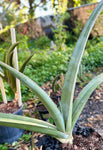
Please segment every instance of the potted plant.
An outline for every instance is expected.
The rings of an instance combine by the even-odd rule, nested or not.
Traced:
[[[0,71],[0,76],[8,83],[15,96],[13,100],[7,102],[7,100],[5,100],[2,104],[1,102],[1,106],[0,108],[3,108],[0,111],[3,112],[8,113],[12,113],[16,115],[23,115],[22,109],[23,107],[22,103],[21,106],[18,101],[17,89],[16,84],[16,78],[9,72],[5,69],[4,70],[4,67],[2,71],[2,67]],[[11,143],[21,137],[21,136],[24,132],[24,130],[16,128],[7,127],[3,126],[0,126],[0,141],[1,145],[3,143]],[[11,46],[8,51],[5,51],[4,56],[3,62],[4,62],[9,65],[13,67],[14,67],[13,62],[13,54],[15,47],[21,42],[17,42]],[[24,62],[19,71],[22,72],[23,72],[27,64],[31,58],[32,58],[33,54],[29,56]]]
[[[96,87],[103,82],[103,73],[102,73],[91,80],[83,89],[73,103],[73,99],[75,86],[78,72],[80,64],[87,40],[91,30],[98,16],[101,12],[103,8],[103,0],[102,0],[95,9],[91,15],[84,28],[79,38],[73,53],[70,60],[66,75],[65,76],[62,95],[61,96],[60,106],[58,109],[57,107],[48,95],[34,82],[29,78],[23,74],[11,67],[4,63],[0,61],[0,65],[9,71],[16,77],[19,79],[33,91],[39,98],[45,106],[50,114],[54,121],[55,125],[53,125],[47,122],[37,119],[30,118],[22,116],[12,115],[0,113],[0,125],[15,127],[28,130],[42,133],[47,134],[59,140],[60,142],[65,143],[71,143],[72,145],[73,140],[72,133],[74,126],[77,121],[80,114],[89,97]]]

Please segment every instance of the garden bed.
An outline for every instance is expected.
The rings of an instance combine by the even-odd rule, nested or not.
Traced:
[[[81,135],[75,135],[73,136],[74,140],[73,141],[73,145],[66,144],[62,144],[58,141],[46,135],[42,136],[44,135],[39,135],[38,137],[38,134],[34,141],[36,141],[36,145],[38,145],[38,146],[37,150],[102,150],[103,148],[103,140],[101,136],[96,132],[95,132],[91,134],[88,138],[84,137]]]
[[[80,135],[73,135],[73,145],[71,146],[66,144],[62,144],[57,140],[50,137],[50,136],[32,132],[32,142],[30,137],[29,142],[24,141],[19,144],[16,149],[19,150],[28,150],[30,146],[33,142],[34,144],[35,150],[102,150],[103,148],[103,129],[102,131],[103,123],[102,124],[103,116],[103,109],[102,111],[103,105],[103,91],[102,93],[103,83],[99,88],[94,91],[91,96],[84,108],[80,116],[79,122],[80,128],[79,132],[75,133]],[[39,113],[38,114],[36,108],[37,104],[35,103],[35,99],[33,100],[29,100],[24,104],[25,108],[23,111],[26,116],[35,117],[40,119],[41,117]],[[53,93],[51,87],[51,83],[47,83],[43,85],[43,89],[49,94],[51,91],[51,95],[52,99],[60,100],[60,95],[59,95],[61,92],[60,90],[58,95],[58,93],[57,94]],[[88,129],[94,129],[95,131],[94,133],[93,131],[87,137],[81,133],[84,133],[80,131],[84,128],[86,127],[87,129],[84,131],[86,131],[88,135]],[[82,88],[77,87],[75,91],[75,97],[76,97]],[[49,117],[49,115],[46,115],[46,117]],[[28,131],[24,132],[27,133],[27,132]],[[11,145],[8,146],[11,147]]]

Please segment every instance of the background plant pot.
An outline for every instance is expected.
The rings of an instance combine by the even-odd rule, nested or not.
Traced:
[[[44,105],[40,102],[38,102],[36,106],[36,111],[38,111],[42,120],[47,121],[50,116],[49,113]],[[60,95],[59,97],[56,93],[52,92],[51,94],[50,92],[50,96],[55,104],[58,106],[56,107],[59,107],[59,103],[58,99],[60,99]]]
[[[48,118],[49,113],[45,107],[41,102],[38,102],[36,107],[36,111],[38,111],[42,120],[46,121]],[[44,116],[45,114],[45,118]],[[46,117],[46,115],[47,115],[47,116]]]
[[[15,141],[16,141],[21,137],[24,132],[24,130],[22,129],[8,127],[2,126],[0,126],[0,144],[9,143],[10,144]],[[22,109],[23,107],[22,105],[18,110],[13,113],[15,115],[23,115]]]

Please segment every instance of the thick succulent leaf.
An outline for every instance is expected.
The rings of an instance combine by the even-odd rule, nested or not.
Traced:
[[[5,80],[4,75],[4,73],[3,75],[0,71],[0,77]]]
[[[103,82],[103,73],[99,75],[93,79],[85,86],[76,99],[73,105],[72,121],[72,130],[75,124],[78,119],[78,118],[82,111],[88,99],[92,93],[96,88],[97,86]]]
[[[23,73],[27,64],[33,56],[34,54],[34,53],[30,55],[25,61],[22,65],[20,69],[18,70]]]
[[[21,41],[14,43],[9,49],[7,52],[5,58],[6,56],[5,60],[5,63],[8,64],[8,58],[11,53],[20,42],[21,44]]]
[[[64,82],[62,95],[61,102],[61,110],[63,114],[64,119],[66,126],[66,132],[68,132],[70,133],[72,125],[72,110],[73,100],[74,92],[76,81],[77,75],[79,68],[82,57],[86,44],[87,40],[96,20],[103,8],[103,0],[102,0],[95,9],[88,20],[79,38],[73,53],[71,57],[70,64],[69,62],[68,70],[66,74]],[[70,135],[71,136],[72,132]]]
[[[41,124],[44,126],[48,127],[49,125],[50,128],[57,129],[56,126],[42,120],[37,119],[28,117],[26,117],[18,115],[11,114],[10,116],[10,114],[0,113],[0,118],[7,119],[7,118],[12,119],[14,119],[15,121],[15,119],[19,121],[32,122],[30,123]]]
[[[6,59],[7,53],[6,49],[4,52],[3,58],[3,62],[6,63],[7,57]],[[3,71],[5,75],[6,77],[7,75],[7,70],[5,69],[3,69]]]
[[[26,117],[17,115],[9,114],[0,113],[0,125],[3,126],[12,127],[24,129],[31,131],[37,132],[50,135],[56,138],[60,138],[65,139],[69,136],[57,130],[56,127],[51,124],[45,122],[40,120]]]
[[[7,104],[7,100],[5,91],[3,81],[1,77],[0,78],[0,88],[2,96],[3,102],[5,104]]]
[[[13,67],[13,51],[11,51],[7,56],[7,64]]]
[[[27,86],[38,96],[49,112],[55,123],[57,127],[60,131],[65,132],[64,121],[61,113],[55,104],[51,99],[46,93],[47,92],[45,92],[34,82],[29,78],[15,69],[0,61],[0,66],[1,66],[8,70],[9,71],[16,77],[20,80]]]
[[[7,77],[6,79],[6,75],[5,77],[4,75],[0,70],[0,77],[7,82],[8,82]]]
[[[4,52],[4,56],[3,61],[7,64],[11,66],[13,66],[13,61],[12,63],[13,59],[13,52],[16,46],[20,43],[22,42],[17,42],[13,44],[9,49],[9,50]],[[5,69],[2,70],[4,70],[4,74],[8,83],[13,91],[14,91],[15,94],[16,91],[16,80],[14,76],[9,72]]]
[[[6,62],[6,57],[7,51],[5,49],[3,56],[3,62],[7,63]]]
[[[7,73],[8,83],[9,85],[15,94],[16,91],[16,79],[9,71],[5,71],[7,72],[6,75]],[[7,64],[11,66],[13,66],[13,50],[15,49],[12,49],[12,51],[8,53],[7,58]]]
[[[57,80],[60,75],[59,73],[55,78],[52,83],[52,89],[54,93],[55,91],[55,87]]]
[[[3,77],[4,77],[4,73],[0,70],[0,76]]]

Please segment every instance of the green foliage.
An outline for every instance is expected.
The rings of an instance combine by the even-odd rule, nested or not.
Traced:
[[[34,41],[29,41],[29,38],[26,36],[24,36],[17,34],[17,38],[19,41],[19,39],[23,40],[23,43],[18,46],[18,50],[19,66],[21,66],[23,61],[33,52],[35,53],[32,59],[28,65],[27,66],[24,73],[36,82],[37,84],[42,85],[43,83],[53,79],[57,74],[65,73],[68,65],[68,62],[70,59],[75,43],[72,42],[72,45],[65,46],[66,50],[64,51],[55,50],[55,51],[50,50],[46,45],[44,50],[42,46],[40,49],[39,49],[35,42],[39,44],[39,40],[38,38],[37,42],[33,40]],[[82,72],[89,71],[93,70],[95,67],[96,66],[98,67],[102,65],[102,55],[101,55],[103,39],[102,37],[98,38],[94,38],[93,40],[89,40],[86,47],[86,52],[85,50],[82,62]],[[26,87],[22,84],[22,97],[23,101],[27,101],[26,100],[34,97],[33,93]],[[7,48],[9,43],[8,41],[3,44],[4,43],[1,43],[0,54],[0,59],[2,60],[3,55],[5,46],[7,50]],[[6,92],[8,96],[9,94],[8,100],[11,97],[15,97],[14,96],[13,92],[12,94],[11,91],[11,89],[5,83]],[[72,39],[75,41],[76,41],[76,39],[74,40],[77,36],[72,36],[71,34],[71,41]],[[47,42],[47,46],[48,45],[51,43]],[[92,63],[92,59],[93,61],[95,63]],[[10,92],[11,93],[11,96],[10,96]],[[85,80],[86,82],[88,81],[86,80]],[[70,43],[70,38],[69,41]],[[90,54],[90,58],[89,56]]]
[[[8,150],[8,146],[7,148],[8,143],[4,143],[6,144],[1,145],[3,144],[0,144],[0,150]]]
[[[12,94],[16,92],[16,80],[14,76],[9,72],[7,70],[3,69],[3,73],[0,69],[0,73],[1,71],[3,75],[0,74],[1,77],[7,82],[10,87],[10,88],[8,87],[6,91],[6,93],[10,93],[9,96],[11,93],[11,96],[14,96],[14,94]],[[3,60],[4,62],[12,67],[14,67],[13,58],[13,54],[14,48],[21,42],[18,42],[14,44],[9,48],[9,50],[4,52],[3,55]],[[21,72],[23,72],[24,71],[27,64],[30,60],[34,54],[31,54],[29,57],[24,60],[24,58],[22,62],[23,62],[19,70]],[[3,52],[2,48],[1,47],[1,52]],[[12,89],[13,92],[11,92],[11,88]]]
[[[4,69],[3,70],[3,75],[0,76],[10,85],[11,88],[15,93],[16,89],[16,82],[14,77],[11,73]],[[18,42],[16,43],[9,48],[9,50],[4,52],[3,61],[4,62],[9,65],[12,66],[13,66],[13,60],[12,62],[13,58],[13,52],[14,48],[21,42]]]
[[[91,40],[88,48],[87,48],[85,53],[83,59],[82,63],[85,68],[85,71],[94,70],[95,67],[99,67],[103,66],[103,41],[101,41],[97,43],[96,44],[97,40],[94,40],[92,44],[92,42]]]
[[[24,50],[28,50],[30,48],[28,43],[29,41],[29,37],[27,35],[17,34],[16,35],[17,41],[23,41],[21,42],[23,43],[18,45],[18,49],[23,51]]]
[[[46,49],[50,47],[50,39],[46,36],[42,36],[37,39],[35,40],[34,41],[34,44],[32,44],[33,42],[31,43],[30,41],[29,44],[31,44],[30,47],[31,48],[44,49]],[[44,45],[44,43],[45,43],[45,44]]]
[[[102,0],[95,9],[91,15],[84,28],[80,36],[72,54],[68,67],[65,77],[62,92],[60,104],[60,108],[58,108],[45,91],[44,91],[32,80],[23,74],[19,72],[15,69],[0,61],[0,65],[9,71],[16,77],[20,80],[28,87],[32,90],[44,105],[47,109],[55,124],[56,125],[53,125],[47,122],[40,120],[21,116],[9,114],[0,113],[0,125],[4,125],[5,126],[19,128],[28,130],[42,133],[50,135],[54,137],[63,143],[72,143],[73,138],[72,137],[72,133],[74,126],[78,119],[78,118],[82,111],[87,101],[91,94],[95,89],[95,88],[103,82],[103,73],[97,76],[88,83],[82,90],[79,94],[75,101],[73,102],[75,87],[78,73],[80,65],[85,48],[89,35],[97,18],[102,10],[103,6],[103,0]]]
[[[18,139],[21,141],[23,141],[28,142],[28,141],[31,137],[31,133],[27,134],[22,134],[24,135],[20,138]]]
[[[86,1],[81,0],[81,5],[86,4],[92,3],[96,3],[98,1],[96,0],[84,0]]]
[[[49,1],[45,0],[40,0],[38,5],[38,2],[35,0],[26,0],[27,5],[26,6],[24,2],[23,4],[20,0],[12,1],[2,0],[4,1],[0,3],[0,8],[2,13],[0,13],[1,16],[0,21],[0,23],[1,21],[3,25],[6,26],[3,30],[4,31],[6,31],[12,27],[20,23],[24,23],[28,21],[30,19],[34,19],[35,17],[35,11],[38,7],[40,4],[41,9],[46,9],[44,10],[48,9],[48,2],[50,5]],[[3,14],[3,18],[2,16]]]
[[[65,19],[69,18],[69,13],[63,13],[65,14],[61,14],[55,17],[54,20],[56,25],[56,29],[53,29],[54,36],[54,40],[56,45],[56,49],[60,50],[64,50],[65,49],[65,45],[67,37],[68,37],[65,28],[66,30],[67,26],[63,24]]]
[[[31,135],[30,131],[28,134],[22,134],[24,135],[20,138],[19,139],[18,141],[14,141],[11,145],[10,148],[13,149],[11,148],[16,149],[21,145],[22,145],[23,142],[25,142],[25,144],[30,142]]]
[[[66,43],[69,47],[71,44],[74,45],[76,43],[79,37],[84,25],[82,21],[83,20],[79,20],[75,19],[75,17],[71,20],[70,18],[69,22],[70,22],[67,32],[66,30],[67,34],[66,32],[67,36]]]
[[[65,73],[68,65],[68,60],[69,62],[75,43],[72,41],[76,41],[79,34],[78,34],[75,36],[74,36],[69,33],[68,36],[69,37],[66,43],[69,43],[68,46],[65,45],[65,51],[61,51],[57,50],[53,51],[51,50],[50,52],[49,45],[50,45],[49,40],[47,40],[47,44],[45,45],[43,45],[43,39],[49,39],[45,37],[41,38],[40,36],[40,40],[42,43],[40,46],[42,48],[38,48],[40,42],[39,43],[39,39],[30,41],[29,39],[26,35],[24,36],[20,34],[17,34],[17,40],[21,40],[20,39],[23,41],[22,44],[19,44],[17,49],[18,49],[19,66],[21,66],[23,61],[33,52],[35,53],[32,59],[28,65],[27,66],[24,73],[36,82],[37,84],[42,85],[43,83],[53,79],[57,74]],[[101,56],[103,38],[102,37],[98,38],[95,37],[94,39],[88,41],[84,54],[82,62],[82,72],[89,71],[93,70],[95,67],[96,65],[98,67],[102,65],[102,54]],[[26,100],[34,97],[33,93],[26,87],[22,84],[22,97],[23,101],[27,101]],[[0,56],[0,60],[3,60],[4,48],[8,48],[10,44],[10,37],[7,41],[7,42],[2,43],[1,41]],[[10,99],[10,97],[14,97],[14,95],[15,94],[11,93],[11,90],[7,84],[5,84],[6,91],[7,95],[9,95],[8,99]],[[80,28],[80,24],[76,27],[77,29],[75,30],[79,30]],[[95,63],[92,63],[92,59],[93,61]],[[72,44],[70,44],[71,41]],[[41,46],[42,44],[43,46],[43,47]],[[90,54],[90,58],[89,56]]]
[[[49,81],[47,80],[52,80],[56,75],[62,72],[64,72],[65,74],[68,64],[68,62],[70,58],[72,49],[71,48],[67,48],[65,51],[61,51],[55,50],[57,51],[50,51],[52,52],[48,51],[38,52],[39,53],[35,54],[32,60],[32,62],[30,62],[30,65],[28,65],[24,73],[27,75],[37,83],[40,85],[44,84],[42,83]]]

